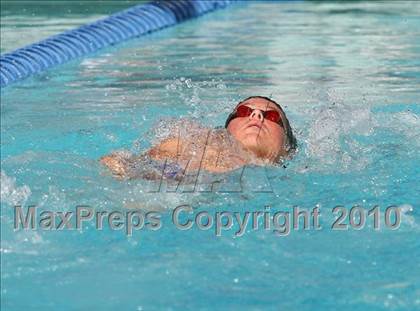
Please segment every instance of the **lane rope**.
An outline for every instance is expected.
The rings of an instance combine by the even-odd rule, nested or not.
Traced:
[[[32,44],[0,56],[0,70],[1,88],[12,83],[74,59],[126,40],[141,36],[154,31],[175,25],[186,20],[197,17],[218,9],[224,8],[236,0],[178,0],[176,1],[156,1],[138,5],[111,15],[105,18],[50,37],[37,43]]]

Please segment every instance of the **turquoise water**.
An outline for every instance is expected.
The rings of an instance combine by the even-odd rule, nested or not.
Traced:
[[[417,2],[349,2],[245,3],[123,44],[54,69],[1,90],[1,242],[1,310],[116,310],[198,310],[420,310],[419,176],[420,116],[419,100],[420,6]],[[248,168],[240,182],[237,172],[221,177],[222,186],[210,193],[182,186],[174,193],[164,187],[156,194],[156,183],[141,180],[115,181],[98,162],[98,158],[114,150],[124,149],[139,152],[164,135],[167,128],[157,124],[181,118],[193,119],[209,127],[221,126],[233,105],[240,99],[255,94],[271,96],[284,106],[300,144],[298,154],[283,167]],[[13,230],[14,205],[37,205],[39,210],[72,211],[79,205],[87,205],[98,211],[127,211],[127,207],[140,206],[161,214],[161,228],[155,231],[145,228],[127,236],[124,230],[95,230],[95,223],[87,221],[80,230]],[[322,230],[293,230],[286,236],[260,226],[255,230],[248,226],[244,235],[236,237],[237,223],[217,238],[214,226],[209,230],[180,230],[171,222],[172,210],[182,204],[192,205],[192,214],[183,213],[183,221],[205,211],[214,216],[218,212],[261,212],[291,211],[294,206],[310,211],[319,206]],[[375,230],[371,215],[363,229],[331,230],[335,217],[331,209],[340,204],[349,211],[354,204],[366,211],[380,205],[381,230]],[[384,224],[385,208],[392,205],[400,207],[402,224],[393,231]],[[75,23],[70,14],[66,15],[67,23]],[[80,19],[92,17],[81,14]]]
[[[85,23],[92,22],[129,7],[147,2],[147,0],[102,1],[98,0],[83,1],[79,0],[69,1],[62,1],[40,0],[36,1],[24,0],[17,1],[2,1],[0,4],[0,30],[1,40],[0,53],[12,51],[25,45],[33,43],[61,32],[75,28]]]

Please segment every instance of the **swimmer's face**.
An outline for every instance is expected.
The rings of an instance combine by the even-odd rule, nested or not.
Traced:
[[[244,105],[253,109],[255,109],[249,116],[243,117],[237,117],[231,120],[227,128],[230,133],[248,149],[255,153],[259,157],[269,159],[273,161],[277,160],[278,157],[286,154],[286,151],[284,147],[285,140],[286,140],[284,128],[278,123],[271,121],[263,116],[265,111],[274,110],[278,112],[283,121],[285,117],[284,114],[280,111],[276,105],[265,99],[261,98],[252,98],[240,104],[240,106]]]

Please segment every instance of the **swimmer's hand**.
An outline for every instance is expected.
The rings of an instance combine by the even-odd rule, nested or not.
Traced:
[[[108,167],[116,178],[122,179],[126,177],[127,175],[128,164],[129,156],[127,152],[115,152],[111,154],[104,156],[99,159],[100,163]]]

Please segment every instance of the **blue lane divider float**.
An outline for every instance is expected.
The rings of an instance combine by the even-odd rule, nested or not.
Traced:
[[[156,1],[132,7],[95,22],[80,27],[48,38],[44,40],[2,55],[0,59],[0,68],[1,88],[14,82],[25,78],[54,66],[58,65],[111,45],[161,29],[204,14],[226,6],[236,0],[178,0],[176,1]]]

